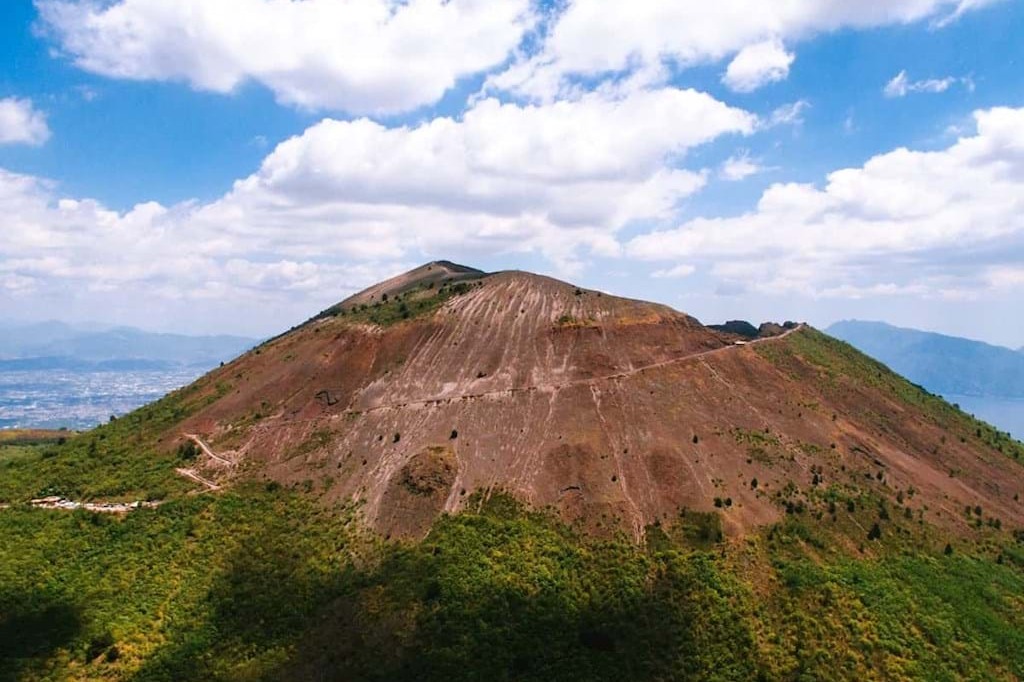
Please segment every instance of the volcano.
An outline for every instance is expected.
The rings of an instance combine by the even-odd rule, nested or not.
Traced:
[[[440,514],[458,512],[473,500],[502,491],[592,533],[625,532],[640,540],[648,528],[691,510],[720,513],[725,531],[736,536],[778,520],[817,490],[861,490],[884,499],[894,498],[946,530],[968,528],[963,509],[983,504],[987,513],[1020,526],[1018,445],[845,345],[803,324],[761,325],[757,338],[707,326],[667,306],[618,297],[526,272],[487,273],[439,260],[368,288],[204,377],[183,392],[202,405],[160,437],[163,449],[198,442],[202,454],[186,473],[209,486],[224,486],[241,477],[255,477],[312,492],[327,502],[355,502],[368,525],[387,536],[421,537]]]

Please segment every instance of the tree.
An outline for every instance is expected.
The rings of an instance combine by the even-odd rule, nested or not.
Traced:
[[[188,440],[180,445],[178,449],[179,455],[181,459],[190,461],[195,459],[199,453],[199,449],[192,440]]]
[[[944,555],[947,556],[951,556],[953,553],[953,549],[951,545],[952,544],[947,543],[944,549]]]
[[[878,540],[881,536],[881,529],[878,523],[876,521],[871,528],[867,536],[869,540]]]

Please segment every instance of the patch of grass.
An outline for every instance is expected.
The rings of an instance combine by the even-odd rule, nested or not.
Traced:
[[[313,431],[307,439],[294,449],[292,456],[301,456],[306,455],[326,447],[333,441],[334,433],[329,429],[322,428]]]
[[[781,443],[778,438],[768,432],[762,431],[750,430],[739,428],[733,428],[731,432],[736,442],[740,444],[746,444],[759,447],[774,448],[781,448]]]
[[[771,466],[782,458],[784,454],[781,441],[772,434],[761,431],[750,430],[739,428],[735,428],[730,431],[738,445],[746,444],[748,458],[761,464]]]
[[[5,429],[0,431],[0,445],[28,445],[51,444],[62,444],[70,437],[74,436],[77,432],[62,430],[32,429]]]
[[[562,314],[556,321],[554,326],[559,329],[579,329],[593,327],[595,324],[594,320],[590,319],[581,319],[569,314]]]
[[[965,413],[938,396],[896,374],[883,364],[858,351],[852,346],[813,329],[807,328],[787,337],[783,343],[756,345],[756,351],[791,376],[800,377],[799,361],[806,363],[817,371],[816,382],[825,390],[837,395],[858,385],[873,388],[919,410],[935,424],[941,427],[954,437],[973,440],[1024,464],[1024,443],[1015,440],[1009,435]],[[888,419],[886,415],[872,415],[875,422],[885,425]]]
[[[0,445],[0,472],[8,465],[12,465],[20,461],[32,459],[38,459],[52,452],[52,448],[42,445]]]
[[[450,299],[466,294],[483,283],[478,280],[445,284],[437,288],[421,288],[372,304],[365,304],[346,309],[338,307],[327,310],[315,319],[330,317],[342,319],[355,323],[372,324],[384,327],[408,320],[429,315],[434,312]]]

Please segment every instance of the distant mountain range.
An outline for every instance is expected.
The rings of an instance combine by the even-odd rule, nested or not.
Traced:
[[[885,323],[853,320],[839,322],[826,329],[827,333],[846,342],[884,363],[897,372],[935,393],[951,395],[1015,398],[1024,398],[1024,348],[1016,350],[967,339],[893,326]]]
[[[96,370],[105,371],[156,370],[180,367],[208,367],[234,358],[257,343],[255,339],[233,336],[195,336],[148,332],[129,327],[103,328],[95,326],[76,326],[54,321],[20,326],[0,326],[0,370],[32,370],[55,369],[82,371]]]

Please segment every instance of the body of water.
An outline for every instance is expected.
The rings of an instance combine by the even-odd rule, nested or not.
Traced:
[[[943,397],[949,402],[959,405],[961,409],[994,426],[1003,431],[1007,431],[1018,440],[1024,440],[1024,399],[1015,399],[969,396],[949,395]]]
[[[58,428],[81,429],[90,428],[108,420],[111,415],[119,416],[157,399],[175,389],[190,383],[207,371],[201,368],[182,368],[171,370],[149,371],[118,371],[84,372],[60,370],[0,371],[0,428]]]

